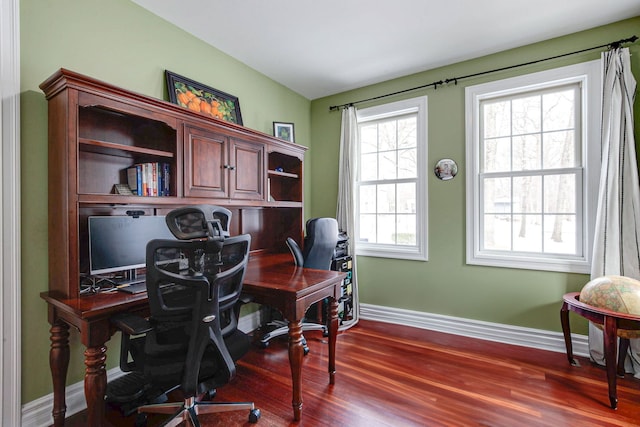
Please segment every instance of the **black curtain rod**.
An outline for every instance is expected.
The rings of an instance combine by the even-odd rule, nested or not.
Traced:
[[[437,81],[427,84],[391,93],[365,99],[344,104],[329,107],[330,111],[338,110],[344,108],[357,104],[375,100],[425,88],[432,87],[435,89],[439,86],[451,83],[457,84],[459,80],[475,77],[492,73],[521,67],[576,54],[586,52],[592,50],[606,48],[611,49],[615,49],[626,43],[633,43],[639,39],[635,35],[631,37],[606,44],[546,58],[519,64],[476,73],[458,77]]]

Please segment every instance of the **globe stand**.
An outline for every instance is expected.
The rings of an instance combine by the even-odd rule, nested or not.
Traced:
[[[563,295],[563,303],[560,314],[568,361],[573,366],[580,366],[578,362],[574,359],[570,332],[569,317],[569,311],[572,311],[592,322],[603,327],[604,343],[604,348],[610,405],[612,409],[616,409],[618,401],[616,388],[617,376],[624,377],[624,361],[629,345],[629,334],[633,331],[640,331],[640,316],[627,313],[622,313],[596,307],[580,302],[580,292],[574,292]],[[616,342],[620,335],[620,352],[616,347]]]

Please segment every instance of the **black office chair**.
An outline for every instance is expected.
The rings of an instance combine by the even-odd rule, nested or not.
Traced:
[[[306,236],[304,240],[303,250],[301,250],[295,240],[289,237],[286,242],[292,254],[296,265],[306,268],[311,268],[325,270],[330,270],[335,250],[337,244],[339,231],[337,221],[333,218],[314,218],[307,221],[305,226],[306,230]],[[261,339],[260,342],[263,347],[267,347],[270,340],[278,336],[288,334],[288,324],[283,320],[275,320],[268,323],[268,325],[277,328],[265,334]],[[302,331],[322,330],[325,335],[328,333],[326,325],[312,322],[303,322],[302,327]],[[304,336],[302,342],[305,356],[310,351],[304,338]]]
[[[122,371],[135,373],[144,378],[146,394],[152,390],[166,393],[180,387],[184,397],[184,402],[151,404],[138,407],[139,414],[154,413],[173,414],[162,426],[175,426],[187,420],[198,427],[197,414],[237,410],[249,410],[249,422],[256,423],[261,415],[252,402],[230,403],[204,402],[196,399],[202,395],[213,396],[216,388],[225,384],[236,374],[235,362],[250,349],[250,338],[237,328],[239,299],[250,247],[250,235],[245,235],[225,238],[225,231],[219,219],[213,219],[200,207],[190,207],[167,216],[167,223],[177,237],[193,236],[194,240],[152,240],[147,246],[147,273],[146,280],[150,311],[148,320],[128,314],[116,317],[113,323],[124,332],[120,363]],[[143,426],[146,422],[146,416],[140,414],[135,424]]]

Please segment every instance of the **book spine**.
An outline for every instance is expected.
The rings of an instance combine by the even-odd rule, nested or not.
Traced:
[[[128,168],[127,169],[127,183],[133,194],[137,194],[137,186],[138,182],[137,175],[137,169],[135,165]]]
[[[158,176],[157,163],[153,162],[155,163],[151,163],[151,196],[158,196]]]
[[[163,179],[162,178],[163,188],[163,195],[166,196],[170,196],[170,164],[168,163],[163,163],[163,175],[162,173]]]
[[[142,197],[143,193],[142,174],[142,164],[138,164],[134,167],[136,167],[136,171],[137,189],[137,195]]]

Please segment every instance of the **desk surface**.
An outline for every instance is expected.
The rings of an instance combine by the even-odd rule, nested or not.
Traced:
[[[345,274],[340,272],[299,268],[295,266],[289,253],[259,255],[250,257],[243,287],[246,292],[263,300],[280,299],[282,294],[295,294],[298,299],[305,297],[327,287],[327,284],[343,278]],[[58,310],[71,314],[80,319],[87,320],[92,320],[111,315],[116,312],[120,312],[127,308],[138,308],[147,305],[147,293],[131,294],[115,291],[84,295],[78,298],[61,298],[54,292],[41,292],[41,297]]]
[[[40,295],[48,304],[51,327],[51,342],[50,359],[54,392],[53,418],[55,427],[63,426],[66,409],[65,400],[65,381],[69,359],[69,326],[73,326],[80,331],[82,343],[86,346],[85,359],[87,370],[85,377],[85,392],[89,423],[96,426],[102,425],[104,409],[103,399],[106,386],[105,362],[106,356],[106,343],[114,330],[108,319],[119,312],[135,312],[143,315],[148,314],[147,293],[131,294],[116,291],[78,297],[71,299],[61,298],[53,292],[44,292]],[[250,257],[242,290],[253,297],[255,302],[269,305],[279,310],[289,322],[289,358],[292,376],[293,396],[292,403],[295,420],[300,420],[302,407],[301,376],[303,352],[302,345],[302,321],[305,311],[313,303],[329,297],[330,307],[328,319],[329,339],[329,368],[330,384],[334,384],[335,368],[335,346],[338,327],[337,312],[337,301],[340,296],[342,279],[347,275],[342,272],[298,268],[292,263],[291,254],[267,254]]]

